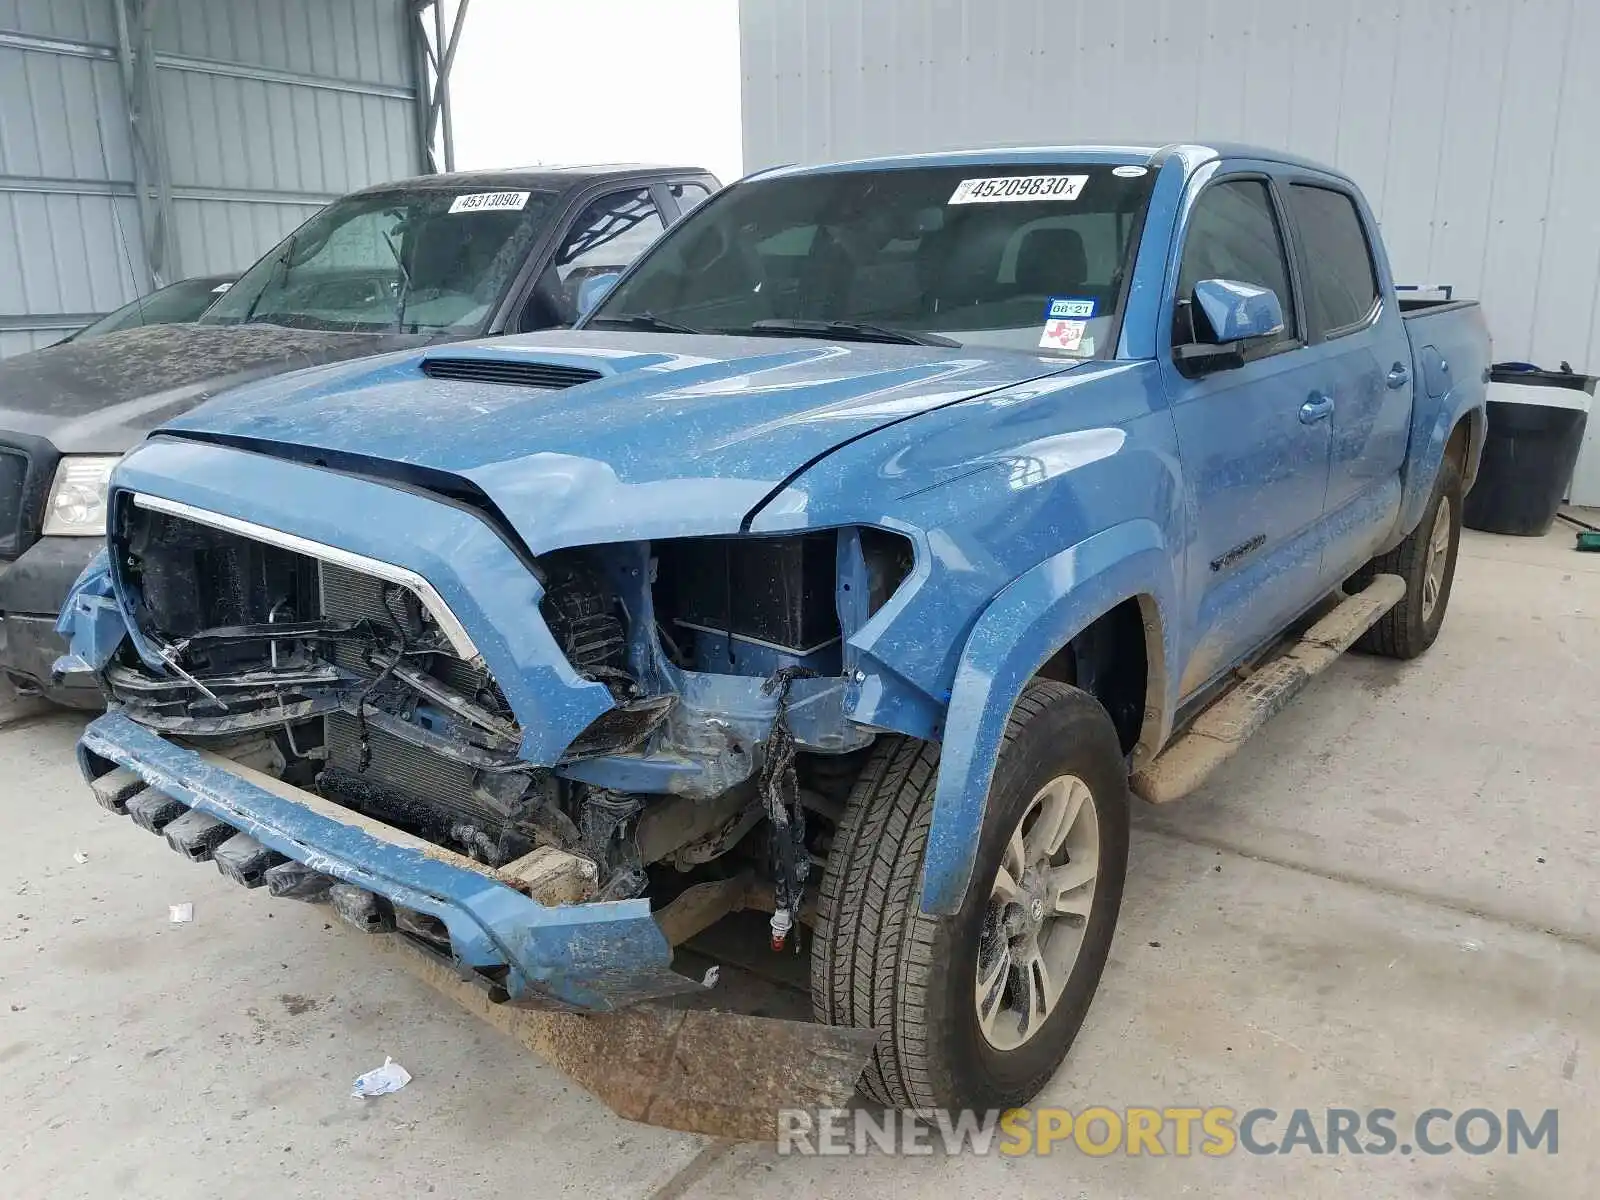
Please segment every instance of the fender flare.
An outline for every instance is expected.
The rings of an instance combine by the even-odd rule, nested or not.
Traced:
[[[1467,469],[1463,473],[1463,489],[1468,490],[1475,480],[1487,431],[1486,405],[1481,401],[1457,408],[1449,403],[1446,397],[1406,477],[1403,501],[1392,533],[1379,548],[1377,553],[1387,552],[1405,538],[1420,522],[1432,493],[1450,436],[1462,420],[1469,421]]]
[[[1023,689],[1040,667],[1092,622],[1129,598],[1149,596],[1161,618],[1160,644],[1164,662],[1151,664],[1151,679],[1166,680],[1165,664],[1177,662],[1173,638],[1176,594],[1172,564],[1163,531],[1153,520],[1139,519],[1113,526],[1051,556],[1014,581],[980,614],[963,649],[954,680],[942,748],[923,872],[921,907],[926,914],[952,914],[959,909],[970,883],[990,786],[1010,713]],[[1163,726],[1171,718],[1162,683]]]

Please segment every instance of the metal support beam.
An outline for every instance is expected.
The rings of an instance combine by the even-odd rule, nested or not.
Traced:
[[[137,197],[137,187],[132,181],[19,176],[0,174],[0,192],[116,197]],[[215,187],[194,187],[174,186],[169,191],[176,201],[191,200],[236,202],[262,204],[323,206],[339,198],[339,193],[250,189]]]
[[[272,82],[346,93],[409,101],[418,97],[415,88],[363,80],[314,75],[253,64],[159,52],[154,55],[156,66],[166,69],[228,78]],[[62,56],[104,61],[119,61],[119,47],[77,40],[44,37],[0,28],[0,47]]]
[[[157,213],[159,217],[159,238],[152,270],[160,269],[162,283],[172,282],[183,277],[180,248],[174,236],[172,174],[166,134],[167,125],[162,111],[161,90],[157,79],[158,65],[154,47],[154,24],[157,10],[163,0],[137,0],[141,7],[138,43],[135,64],[142,79],[145,95],[143,108],[150,131],[149,148],[153,163]]]
[[[140,241],[144,262],[144,278],[135,280],[136,292],[151,291],[165,280],[158,264],[160,243],[164,240],[153,195],[153,158],[148,147],[149,138],[160,135],[145,113],[143,103],[143,74],[135,57],[134,31],[140,26],[130,15],[129,6],[138,0],[112,0],[117,29],[117,58],[132,146],[135,196],[138,210]]]
[[[9,314],[0,314],[0,332],[67,332],[80,329],[98,319],[103,313],[36,313],[19,315]]]
[[[426,100],[425,114],[419,111],[419,133],[424,168],[430,172],[451,171],[456,169],[449,81],[470,0],[456,0],[453,19],[446,12],[447,0],[412,0],[413,36],[419,101]]]

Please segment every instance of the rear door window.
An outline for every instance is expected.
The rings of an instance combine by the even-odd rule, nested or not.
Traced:
[[[577,215],[548,266],[543,271],[517,325],[525,331],[572,324],[578,316],[578,298],[583,282],[593,276],[621,272],[664,231],[665,223],[647,187],[604,195],[588,205]]]
[[[1336,336],[1362,326],[1372,317],[1378,304],[1379,292],[1370,249],[1358,210],[1350,196],[1334,189],[1295,183],[1289,187],[1289,201],[1303,249],[1308,314],[1313,332],[1320,337]]]
[[[576,220],[555,259],[555,269],[563,284],[568,285],[594,274],[622,270],[664,230],[664,222],[646,188],[604,196],[591,204]]]
[[[680,216],[686,214],[700,203],[709,198],[711,191],[707,185],[699,181],[684,181],[668,184],[669,191],[678,207]]]

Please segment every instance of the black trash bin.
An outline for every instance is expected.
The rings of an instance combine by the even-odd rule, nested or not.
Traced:
[[[1596,378],[1567,370],[1550,371],[1519,363],[1501,363],[1492,367],[1487,410],[1487,433],[1478,477],[1463,506],[1463,523],[1473,529],[1519,536],[1542,536],[1551,527],[1570,483],[1585,431],[1589,401],[1595,390]]]

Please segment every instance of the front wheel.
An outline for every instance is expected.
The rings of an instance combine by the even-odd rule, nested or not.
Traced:
[[[920,911],[920,881],[932,813],[937,747],[901,737],[882,737],[848,801],[824,873],[812,962],[812,999],[817,1020],[885,1031],[863,1078],[863,1089],[881,1103],[915,1109],[1013,1107],[1031,1099],[1059,1067],[1084,1020],[1108,957],[1124,884],[1129,838],[1126,769],[1112,721],[1095,698],[1066,684],[1037,680],[1028,685],[1012,712],[988,799],[971,885],[959,913],[933,917]]]
[[[1463,497],[1459,469],[1452,460],[1442,462],[1431,499],[1418,525],[1398,546],[1371,561],[1357,577],[1358,581],[1379,572],[1399,575],[1406,582],[1406,592],[1401,601],[1385,614],[1357,641],[1357,648],[1370,653],[1398,659],[1413,659],[1430,647],[1439,634],[1450,597],[1460,541]]]

